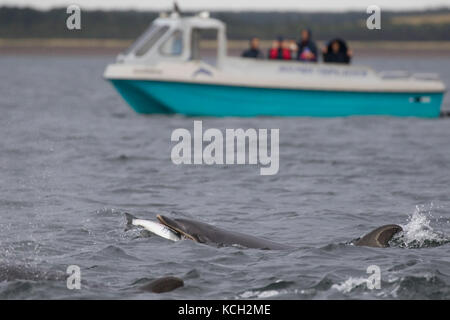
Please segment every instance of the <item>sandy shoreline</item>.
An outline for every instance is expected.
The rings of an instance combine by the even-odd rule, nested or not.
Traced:
[[[0,39],[0,54],[4,55],[17,54],[69,55],[115,55],[125,50],[133,42],[132,40],[110,39]],[[356,42],[350,41],[349,44],[356,54],[363,55],[405,55],[412,56],[417,55],[421,56],[425,55],[438,56],[450,56],[450,41],[442,42],[392,42],[388,41],[376,42]],[[230,55],[237,55],[248,46],[248,41],[242,41],[230,40],[228,46]],[[265,50],[270,47],[272,41],[262,41],[262,48]],[[212,49],[216,46],[214,42],[210,42],[205,45]],[[323,47],[324,41],[318,41],[319,46]]]

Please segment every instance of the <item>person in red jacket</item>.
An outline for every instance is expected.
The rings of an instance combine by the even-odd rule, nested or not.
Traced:
[[[269,59],[274,60],[292,60],[291,50],[290,50],[289,46],[289,42],[284,40],[281,36],[278,39],[273,42],[272,47],[269,51]]]

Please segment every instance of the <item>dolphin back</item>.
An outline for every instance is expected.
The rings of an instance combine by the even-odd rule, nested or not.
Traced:
[[[159,221],[169,227],[181,233],[188,238],[200,243],[211,244],[215,244],[221,246],[226,245],[224,246],[238,245],[249,248],[273,250],[280,250],[293,249],[290,246],[278,243],[272,241],[241,233],[222,229],[215,226],[200,222],[187,219],[171,219],[164,216],[158,216]]]

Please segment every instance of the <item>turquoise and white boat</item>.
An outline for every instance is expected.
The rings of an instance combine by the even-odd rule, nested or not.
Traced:
[[[439,116],[445,90],[445,86],[438,76],[430,74],[409,74],[405,72],[377,72],[368,67],[327,64],[312,64],[293,61],[268,61],[227,56],[226,26],[220,21],[209,17],[209,13],[202,13],[197,16],[183,17],[176,13],[166,16],[162,16],[155,20],[147,31],[124,53],[117,57],[117,61],[106,68],[104,77],[111,82],[121,95],[136,112],[146,114],[182,114],[192,116],[231,116],[242,117],[265,116],[294,116],[327,117],[366,115],[408,116],[433,118]]]

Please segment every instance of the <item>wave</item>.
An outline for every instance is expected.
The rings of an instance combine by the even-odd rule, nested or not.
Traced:
[[[4,264],[0,264],[0,282],[9,282],[17,280],[41,281],[45,280],[56,281],[60,280],[65,279],[66,275],[62,272],[44,271],[36,267],[28,265]]]
[[[280,295],[294,294],[294,295],[299,293],[299,290],[295,289],[291,290],[287,289],[296,283],[289,281],[278,280],[264,287],[246,291],[238,295],[237,299],[265,299],[274,298]]]
[[[353,278],[351,277],[344,281],[332,285],[332,289],[336,290],[347,297],[356,297],[357,294],[360,298],[360,293],[371,293],[373,298],[396,299],[449,299],[450,295],[450,290],[445,281],[435,274],[425,273],[425,274],[414,276],[405,276],[392,278],[388,281],[382,281],[380,290],[369,289],[367,285],[368,280],[364,278]]]
[[[365,286],[367,287],[368,279],[363,277],[357,278],[349,277],[351,278],[349,278],[343,282],[337,284],[333,284],[330,288],[335,289],[343,293],[349,293],[353,290],[360,287]]]

